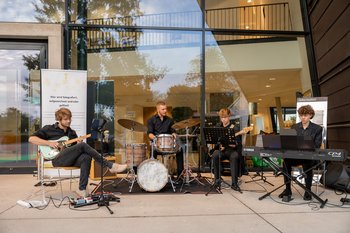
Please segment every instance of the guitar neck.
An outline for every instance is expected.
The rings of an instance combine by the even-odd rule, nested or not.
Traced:
[[[245,134],[252,130],[252,127],[246,127],[240,131],[236,133],[235,132],[235,136],[237,136]]]
[[[64,143],[65,145],[73,143],[87,138],[91,137],[91,134],[86,134],[88,135],[80,136],[80,137],[65,141]]]

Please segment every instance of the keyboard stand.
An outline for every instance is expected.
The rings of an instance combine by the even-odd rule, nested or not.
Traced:
[[[307,190],[305,185],[304,185],[296,179],[299,177],[294,177],[288,174],[283,168],[279,167],[279,165],[268,157],[261,157],[263,161],[264,160],[267,163],[274,169],[277,171],[281,172],[284,175],[288,177],[290,181],[289,182],[293,181],[299,186],[311,195],[319,202],[320,202],[320,208],[323,208],[327,202],[329,200],[327,199],[323,200],[316,194],[310,190]],[[283,184],[278,187],[258,198],[261,200],[268,196],[272,193],[285,185],[286,184]],[[308,171],[317,167],[325,163],[325,161],[320,161],[320,162],[313,166],[308,170],[303,172],[304,173],[308,172]],[[302,176],[303,174],[299,175]]]

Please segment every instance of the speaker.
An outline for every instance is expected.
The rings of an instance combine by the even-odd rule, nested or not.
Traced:
[[[327,187],[340,190],[345,190],[345,191],[350,193],[350,165],[346,165],[338,163],[332,163],[327,166],[327,171],[325,175],[325,183]],[[323,182],[323,179],[320,181]]]
[[[93,159],[91,164],[90,175],[90,179],[95,180],[99,180],[101,177],[101,168],[100,163],[98,163]],[[117,177],[118,176],[114,173],[112,173],[107,169],[109,168],[103,168],[103,171],[104,179],[116,179]],[[107,156],[109,157],[105,157],[105,159],[114,163],[116,162],[116,157],[114,156]]]

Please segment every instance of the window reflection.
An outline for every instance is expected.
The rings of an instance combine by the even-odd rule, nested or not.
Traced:
[[[114,145],[114,152],[120,156],[120,160],[125,160],[125,145],[132,143],[149,143],[146,134],[142,132],[133,132],[118,124],[118,119],[129,119],[145,125],[149,117],[155,113],[155,103],[161,100],[167,103],[169,116],[173,117],[177,122],[188,118],[199,117],[200,105],[200,88],[201,82],[200,75],[200,33],[143,30],[138,36],[137,45],[132,49],[118,49],[104,45],[105,37],[99,38],[101,50],[88,50],[88,80],[95,83],[97,96],[94,103],[94,113],[104,117],[113,118],[113,130],[109,129],[115,140]],[[110,36],[108,40],[119,41],[120,37],[120,31],[114,30],[107,30]],[[190,147],[195,149],[193,156],[198,156],[198,148],[196,139],[192,139],[195,145]],[[106,92],[106,84],[110,87],[108,94],[101,95]],[[113,101],[106,102],[106,98]],[[183,144],[183,139],[178,143]],[[185,133],[180,130],[179,134]]]
[[[311,93],[311,87],[304,39],[295,37],[279,37],[271,35],[271,31],[302,31],[299,2],[290,0],[275,5],[275,1],[266,1],[263,6],[255,1],[218,1],[206,0],[205,19],[205,54],[201,54],[202,38],[202,14],[199,1],[195,0],[178,1],[174,0],[94,0],[88,1],[72,0],[69,11],[70,23],[79,24],[90,24],[87,28],[69,25],[69,34],[71,41],[69,55],[70,69],[87,69],[89,78],[90,109],[91,117],[103,117],[109,121],[108,129],[114,138],[110,153],[123,154],[127,143],[148,143],[145,134],[140,132],[132,132],[118,124],[117,119],[130,119],[143,124],[155,111],[154,105],[159,100],[165,101],[169,108],[169,113],[177,122],[193,117],[205,117],[206,125],[214,125],[218,122],[217,111],[223,107],[230,108],[234,115],[231,120],[235,121],[243,127],[251,122],[255,124],[254,134],[274,131],[273,121],[274,115],[268,110],[275,106],[277,97],[284,108],[295,107],[295,93]],[[2,116],[9,116],[21,123],[30,121],[29,132],[38,126],[36,122],[39,116],[37,107],[40,99],[39,84],[39,76],[33,71],[28,75],[28,70],[35,70],[38,66],[36,54],[29,54],[25,62],[28,69],[12,76],[26,76],[25,80],[16,81],[10,80],[6,90],[11,96],[14,89],[18,93],[16,101],[21,103],[20,109],[10,102],[16,98],[7,101],[8,96],[3,96],[9,105],[0,109]],[[53,23],[64,23],[65,1],[35,0],[29,2],[17,0],[5,0],[0,3],[1,12],[0,21],[11,21]],[[258,114],[249,115],[248,102],[258,103]],[[205,74],[200,74],[201,58],[205,55]],[[269,34],[250,33],[252,30],[269,30]],[[205,80],[205,93],[200,93],[203,76]],[[201,116],[200,106],[205,106],[205,116]],[[27,103],[34,105],[29,111]],[[238,30],[216,30],[214,29],[240,29]],[[0,57],[11,58],[5,54]],[[184,133],[182,128],[178,134]]]
[[[270,112],[270,107],[274,107],[280,102],[283,107],[295,109],[296,103],[296,93],[302,93],[309,92],[311,89],[309,70],[306,58],[306,51],[301,49],[305,46],[303,39],[295,38],[271,38],[271,40],[262,40],[260,37],[252,38],[244,43],[240,40],[232,40],[228,43],[225,38],[219,39],[222,37],[207,33],[206,37],[210,43],[206,43],[206,111],[208,115],[215,116],[218,109],[225,107],[230,108],[234,113],[233,119],[240,119],[241,128],[246,126],[251,123],[255,125],[252,134],[258,134],[262,131],[268,133],[276,132],[277,128],[274,119],[275,115]],[[249,115],[248,108],[248,102],[257,103],[258,109],[258,113],[253,115]],[[214,119],[208,119],[207,123],[213,125],[216,123]],[[285,127],[290,126],[291,119],[286,119]]]
[[[302,21],[297,12],[300,12],[300,8],[299,1],[287,0],[282,2],[278,2],[270,0],[264,1],[220,1],[206,0],[205,3],[206,8],[205,13],[207,28],[221,28],[230,29],[253,30],[266,30],[289,31],[299,31],[303,30]],[[241,36],[243,39],[245,36]]]
[[[53,1],[49,0],[33,0],[29,1],[17,0],[2,0],[0,3],[0,10],[1,14],[0,17],[0,22],[29,22],[52,23],[63,23],[65,20],[64,0]]]
[[[178,1],[174,0],[146,0],[142,1],[136,0],[123,1],[107,0],[94,0],[87,2],[86,7],[87,23],[90,24],[109,25],[132,26],[146,26],[169,27],[201,27],[201,11],[197,1],[195,0]],[[84,23],[78,19],[77,13],[79,10],[78,0],[74,0],[72,4],[71,20],[75,23]]]
[[[0,99],[0,158],[1,166],[28,166],[36,156],[30,148],[27,141],[29,135],[39,128],[40,110],[39,106],[40,102],[39,75],[35,70],[38,70],[40,66],[39,57],[40,51],[34,50],[26,50],[0,49]]]

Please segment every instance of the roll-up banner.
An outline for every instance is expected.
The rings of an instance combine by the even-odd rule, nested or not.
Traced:
[[[55,123],[55,111],[62,107],[65,107],[71,110],[72,114],[72,119],[71,128],[75,130],[79,137],[86,134],[87,91],[87,71],[73,70],[64,70],[42,69],[41,72],[41,124],[42,126]]]
[[[75,130],[79,136],[86,135],[87,104],[87,71],[73,70],[65,70],[43,69],[41,71],[41,126],[53,124],[56,122],[55,117],[55,113],[59,108],[64,107],[68,108],[72,113],[72,117],[71,128]],[[81,170],[73,170],[72,174],[67,170],[63,170],[59,172],[61,176],[79,176]],[[52,169],[45,169],[44,176],[57,177],[58,175],[58,170]]]

